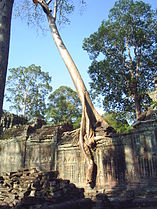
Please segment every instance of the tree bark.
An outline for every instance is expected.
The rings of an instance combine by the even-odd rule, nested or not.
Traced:
[[[100,123],[102,127],[103,126],[106,131],[109,127],[108,123],[104,121],[98,112],[97,112],[92,103],[87,90],[79,72],[73,60],[64,44],[62,39],[59,33],[55,22],[56,18],[55,19],[56,13],[56,8],[57,6],[55,5],[54,13],[54,17],[52,16],[51,11],[48,6],[44,1],[38,0],[38,2],[42,7],[47,16],[47,17],[51,31],[52,36],[59,52],[69,72],[74,84],[80,100],[82,105],[82,117],[80,131],[80,144],[81,148],[86,160],[87,166],[87,173],[86,177],[88,184],[92,184],[94,168],[94,159],[92,153],[92,148],[93,148],[95,144],[94,139],[94,131],[98,123]]]
[[[86,111],[89,111],[88,115],[90,115],[91,120],[92,118],[92,122],[94,125],[97,120],[102,120],[101,116],[98,113],[95,109],[92,103],[87,90],[79,72],[73,60],[65,46],[57,29],[57,27],[53,18],[50,13],[49,15],[47,15],[48,20],[51,31],[54,41],[67,68],[69,72],[74,84],[81,102],[81,103],[83,107],[84,101],[85,98],[85,105],[88,106],[88,110]],[[109,126],[108,125],[107,122],[105,125]]]
[[[6,79],[7,72],[8,60],[9,49],[10,35],[11,21],[13,2],[14,4],[14,0],[1,0],[0,3],[0,117],[1,119],[3,106],[4,94]]]
[[[70,74],[74,84],[80,100],[82,105],[82,119],[80,131],[80,145],[84,154],[87,164],[87,181],[90,185],[92,182],[93,171],[94,163],[91,148],[94,144],[94,130],[96,126],[96,123],[101,122],[106,129],[109,125],[104,121],[102,119],[94,107],[92,103],[87,90],[78,70],[74,62],[64,44],[58,31],[54,20],[51,14],[47,15],[47,16],[49,24],[54,41],[67,68]]]
[[[140,99],[137,95],[134,95],[135,106],[136,118],[138,121],[138,117],[139,118],[141,114],[141,110]]]

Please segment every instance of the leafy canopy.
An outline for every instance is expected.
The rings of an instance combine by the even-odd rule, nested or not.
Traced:
[[[92,62],[88,72],[92,80],[90,84],[92,93],[94,98],[102,97],[104,109],[108,111],[114,111],[129,112],[134,116],[136,107],[135,100],[137,97],[140,109],[145,111],[150,103],[150,99],[147,93],[148,89],[152,89],[154,84],[153,81],[156,74],[157,58],[157,49],[156,44],[157,38],[156,34],[157,28],[157,21],[156,11],[152,10],[150,5],[146,4],[142,1],[126,0],[120,0],[115,2],[115,6],[111,9],[107,20],[102,22],[97,32],[91,34],[89,38],[84,38],[83,48],[87,51]]]
[[[30,65],[32,66],[27,67],[23,67],[13,68],[9,70],[10,74],[8,77],[7,81],[6,90],[6,97],[8,102],[9,100],[10,104],[10,110],[15,110],[17,114],[22,114],[30,119],[32,117],[37,117],[44,118],[46,106],[46,101],[49,94],[52,90],[52,87],[50,86],[51,78],[47,72],[42,71],[40,66]]]
[[[65,86],[61,86],[52,93],[49,97],[49,101],[47,113],[47,118],[52,122],[55,124],[63,122],[67,122],[73,124],[74,128],[78,128],[80,124],[81,116],[81,104],[78,97],[76,92],[69,87]]]

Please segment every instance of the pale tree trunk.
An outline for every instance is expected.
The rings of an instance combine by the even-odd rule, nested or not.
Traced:
[[[134,76],[133,57],[132,59],[131,52],[131,51],[129,47],[130,38],[129,37],[125,37],[126,45],[128,53],[130,64],[131,83],[130,87],[132,96],[134,100],[135,104],[135,109],[136,117],[137,121],[141,114],[141,112],[140,97],[138,93],[137,86],[138,84],[139,70],[141,55],[141,47],[139,51],[140,54],[137,56],[136,50],[134,46],[134,55],[136,59],[137,60],[138,60],[136,64],[136,75]]]
[[[137,95],[134,95],[135,106],[136,118],[138,120],[141,114],[141,110],[140,99]]]
[[[137,80],[134,79],[134,81],[130,88],[131,88],[131,90],[132,96],[134,100],[135,108],[136,120],[138,120],[141,114],[141,106],[140,102],[141,104],[141,99],[139,94],[138,91],[137,82],[138,84]]]
[[[87,176],[86,174],[87,181],[90,185],[92,183],[93,175],[94,161],[92,153],[92,148],[95,144],[94,139],[94,131],[96,127],[98,124],[101,125],[107,133],[107,131],[109,127],[107,123],[103,120],[99,113],[97,112],[92,103],[87,90],[78,70],[73,60],[64,44],[62,39],[57,29],[56,23],[56,9],[57,5],[56,4],[54,10],[54,14],[52,17],[51,11],[45,1],[39,0],[38,1],[38,2],[42,7],[47,16],[52,36],[60,54],[70,74],[77,91],[80,100],[82,105],[82,117],[80,131],[80,145],[84,154],[86,160],[87,166]]]
[[[4,96],[4,91],[5,87],[7,70],[8,62],[9,47],[10,37],[11,19],[12,13],[12,9],[14,0],[1,0],[0,3],[0,119],[2,115],[3,102]]]
[[[137,78],[133,78],[131,83],[130,86],[131,95],[134,101],[135,107],[136,120],[138,120],[141,114],[141,98],[138,91],[137,83],[138,83],[136,79]]]
[[[26,116],[26,111],[27,101],[26,103],[27,99],[27,92],[25,92],[24,102],[23,107],[23,112],[22,114],[25,118]]]

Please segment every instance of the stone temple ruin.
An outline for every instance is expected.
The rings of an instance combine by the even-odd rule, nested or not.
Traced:
[[[54,172],[58,172],[58,177],[52,181],[63,182],[67,179],[71,187],[84,188],[84,200],[79,199],[80,204],[91,205],[88,203],[89,199],[94,200],[95,197],[105,193],[113,202],[125,200],[132,200],[130,204],[142,204],[146,199],[148,205],[151,198],[151,204],[157,205],[157,111],[149,111],[142,120],[137,122],[134,126],[133,130],[126,134],[115,134],[111,137],[104,136],[104,130],[101,128],[97,128],[95,137],[97,148],[93,153],[96,167],[95,184],[92,189],[86,183],[85,177],[86,169],[86,163],[84,157],[81,152],[78,141],[79,137],[79,130],[72,130],[72,127],[67,124],[63,124],[56,126],[51,126],[47,125],[42,121],[37,119],[32,123],[28,123],[20,118],[18,120],[23,121],[21,126],[17,121],[5,129],[5,127],[0,139],[0,203],[7,201],[8,195],[7,191],[14,191],[13,189],[18,188],[17,191],[26,191],[20,195],[23,197],[32,198],[33,190],[32,181],[28,182],[27,185],[20,189],[18,185],[23,185],[23,179],[26,183],[30,178],[35,182],[43,176],[55,176]],[[76,191],[76,197],[83,197],[82,193],[77,188],[74,192],[70,190],[74,195]],[[21,199],[14,196],[13,201],[9,206],[13,205]],[[37,185],[41,188],[38,193],[43,189],[38,181]],[[57,184],[49,181],[48,185]],[[63,190],[67,191],[67,183]],[[64,196],[60,189],[59,195]],[[33,198],[39,198],[38,195]],[[18,179],[19,175],[23,176]],[[31,171],[35,168],[35,172]],[[44,200],[44,204],[48,203]],[[2,120],[6,121],[3,117]],[[4,117],[10,117],[8,115]],[[85,207],[82,205],[81,208]]]
[[[97,128],[95,138],[97,148],[93,153],[95,164],[95,184],[92,188],[86,184],[86,163],[83,155],[80,150],[79,143],[79,130],[72,130],[71,126],[67,124],[63,124],[56,126],[46,125],[44,121],[37,119],[31,123],[21,117],[18,117],[12,114],[4,114],[1,121],[0,152],[0,208],[26,208],[28,209],[35,208],[67,209],[65,208],[87,209],[114,208],[118,209],[129,208],[142,208],[148,206],[157,206],[157,110],[149,110],[134,124],[134,128],[128,133],[124,134],[115,134],[111,136],[104,136],[104,130],[100,127]]]

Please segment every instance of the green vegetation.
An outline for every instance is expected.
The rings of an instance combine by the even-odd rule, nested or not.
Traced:
[[[109,123],[109,125],[115,129],[117,133],[126,133],[132,129],[132,128],[128,123],[126,119],[124,117],[122,113],[119,113],[112,112],[108,113],[105,113],[103,116],[105,120]]]
[[[55,124],[57,124],[63,122],[67,122],[73,124],[74,128],[78,128],[80,126],[81,116],[82,111],[81,110],[81,104],[77,95],[77,93],[70,88],[66,86],[61,86],[52,93],[49,97],[49,102],[47,112],[47,116],[48,120],[49,120]]]
[[[153,81],[156,74],[157,58],[157,46],[156,41],[157,21],[156,11],[152,10],[150,5],[143,2],[144,1],[126,0],[118,0],[110,11],[107,21],[103,21],[97,31],[84,40],[83,47],[88,53],[92,62],[88,72],[92,80],[90,84],[93,97],[97,99],[101,96],[105,111],[124,112],[134,118],[138,118],[142,112],[146,110],[150,104],[151,100],[148,94],[148,90],[152,90],[154,83]]]
[[[28,119],[35,117],[44,118],[46,107],[46,100],[48,96],[52,90],[52,87],[50,86],[51,78],[47,72],[42,71],[40,66],[30,65],[32,66],[27,67],[23,67],[13,68],[9,70],[10,72],[10,76],[8,76],[6,94],[7,101],[11,102],[10,103],[10,110],[15,110],[17,114],[22,114],[23,116],[27,116]]]
[[[40,66],[32,65],[28,67],[22,67],[10,69],[10,76],[8,77],[7,84],[6,98],[10,105],[10,109],[11,111],[15,110],[18,115],[21,114],[29,119],[34,117],[45,118],[50,123],[56,124],[64,122],[67,122],[73,125],[74,128],[78,128],[80,125],[82,111],[80,102],[76,92],[69,87],[65,86],[61,86],[52,93],[52,88],[50,84],[51,78],[48,73],[42,71]]]

